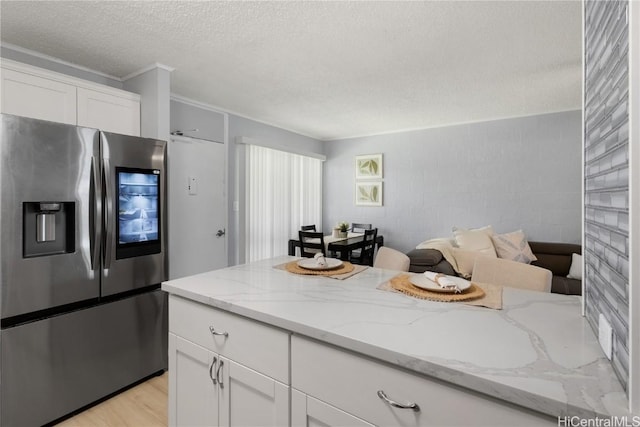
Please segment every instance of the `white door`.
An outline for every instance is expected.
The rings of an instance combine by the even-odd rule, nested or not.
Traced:
[[[169,426],[208,426],[213,427],[218,425],[218,389],[215,378],[218,359],[215,354],[195,344],[181,338],[173,334],[169,334],[169,354],[170,358],[169,369]]]
[[[227,243],[226,239],[227,219],[227,201],[225,185],[226,151],[225,144],[191,138],[181,137],[173,137],[169,144],[168,157],[169,259],[169,277],[173,279],[217,269],[227,267]]]
[[[221,376],[222,380],[219,384],[220,425],[233,427],[256,426],[289,426],[289,387],[286,385],[235,362],[222,358]]]

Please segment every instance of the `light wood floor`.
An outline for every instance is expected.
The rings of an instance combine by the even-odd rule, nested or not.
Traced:
[[[162,427],[167,426],[167,391],[168,373],[166,372],[161,376],[155,377],[108,400],[88,409],[81,413],[56,425],[64,427]]]

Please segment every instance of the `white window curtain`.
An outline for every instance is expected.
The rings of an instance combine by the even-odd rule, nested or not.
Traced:
[[[248,262],[287,254],[288,240],[297,237],[301,225],[314,224],[321,232],[322,200],[322,160],[315,158],[273,149],[257,145],[248,145],[246,176],[247,188],[247,202],[246,257]]]

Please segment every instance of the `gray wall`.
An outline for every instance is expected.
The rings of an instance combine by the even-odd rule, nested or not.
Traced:
[[[324,176],[324,190],[325,206],[323,218],[325,232],[339,221],[373,223],[385,237],[385,244],[406,252],[428,238],[451,236],[451,226],[476,227],[491,224],[498,233],[522,229],[530,240],[581,243],[581,111],[568,112],[461,125],[400,133],[327,142]],[[383,153],[383,207],[361,207],[354,204],[354,155]]]
[[[586,66],[585,99],[585,300],[587,318],[597,334],[599,313],[602,313],[614,329],[613,355],[612,362],[615,371],[626,390],[629,376],[629,138],[628,25],[625,18],[627,1],[586,1],[585,6],[585,62]]]
[[[197,132],[190,131],[184,132],[184,136],[186,136],[224,143],[225,141],[225,117],[223,113],[213,111],[209,109],[202,108],[172,99],[170,103],[170,131],[172,132],[177,130],[186,131],[198,128]]]
[[[288,148],[296,152],[304,152],[320,154],[324,154],[325,146],[321,141],[292,132],[242,117],[229,114],[229,138],[230,144],[228,161],[230,185],[229,230],[229,249],[230,265],[245,263],[245,177],[246,169],[245,146],[236,142],[239,137],[245,137],[258,141],[261,145],[270,146],[274,148]],[[234,202],[237,202],[238,210],[234,210]],[[323,204],[327,205],[326,197]]]

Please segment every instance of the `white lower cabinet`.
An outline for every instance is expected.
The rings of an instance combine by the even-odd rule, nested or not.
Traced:
[[[557,419],[468,390],[417,374],[402,370],[366,357],[309,339],[294,335],[291,342],[291,387],[307,395],[307,403],[311,397],[365,422],[380,426],[545,426],[557,425]],[[344,425],[339,421],[322,424],[332,426]]]
[[[276,427],[289,425],[289,386],[275,380],[170,333],[169,338],[169,386],[170,390],[169,409],[169,426],[271,426]]]
[[[354,416],[292,388],[292,399],[291,403],[292,417],[292,427],[344,426],[355,427],[372,427],[373,425]]]
[[[267,426],[280,427],[289,425],[289,386],[225,358],[221,358],[222,367],[221,374],[219,405],[220,411],[219,418],[221,426]]]
[[[289,333],[218,309],[171,295],[169,314],[169,426],[290,426],[289,351]],[[278,359],[276,364],[264,365],[274,357]]]
[[[219,410],[218,400],[219,388],[214,383],[217,358],[214,353],[199,346],[170,333],[169,338],[169,379],[170,397],[168,410],[169,414],[169,426],[218,426]]]
[[[277,380],[282,383],[289,384],[289,332],[237,315],[174,295],[170,295],[169,302],[169,331],[185,339]]]

